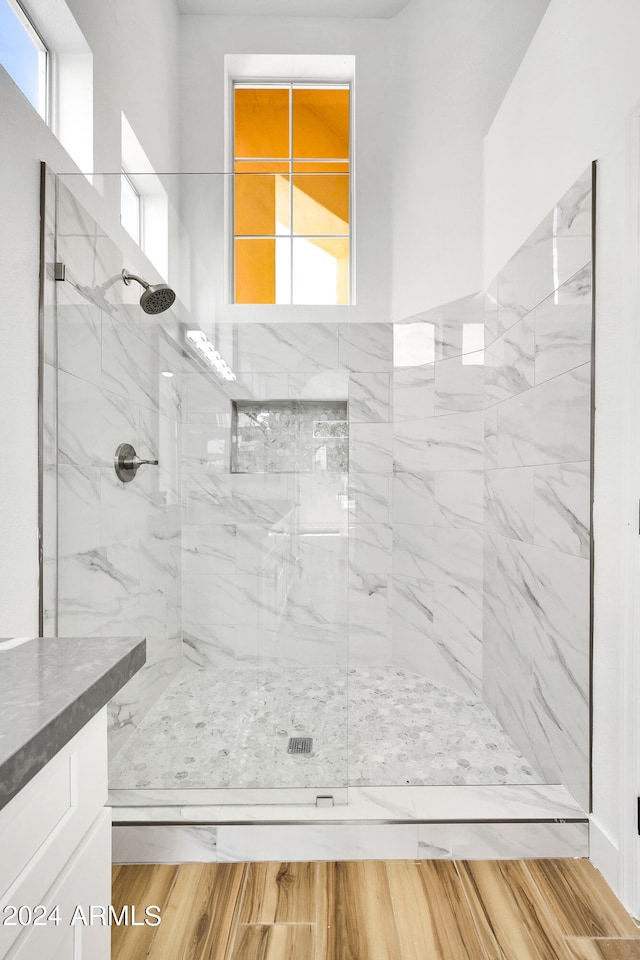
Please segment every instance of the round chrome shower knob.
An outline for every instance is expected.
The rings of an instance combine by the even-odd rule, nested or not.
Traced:
[[[130,443],[121,443],[117,449],[114,458],[114,469],[119,479],[123,482],[129,482],[134,479],[140,466],[145,464],[154,465],[158,465],[159,460],[143,459],[138,456],[134,448]]]

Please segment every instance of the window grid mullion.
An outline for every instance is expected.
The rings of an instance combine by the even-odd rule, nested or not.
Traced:
[[[290,304],[293,305],[293,82],[289,87],[289,210],[290,256]]]
[[[349,234],[319,234],[296,234],[296,239],[349,239]],[[282,239],[287,235],[279,234],[235,234],[235,238],[243,240],[250,239]]]
[[[267,163],[277,162],[286,163],[293,159],[293,155],[286,157],[235,157],[236,162]],[[296,158],[298,163],[340,163],[349,164],[349,158],[332,158],[324,157],[320,158],[306,157]],[[348,175],[345,173],[336,173],[336,175]]]

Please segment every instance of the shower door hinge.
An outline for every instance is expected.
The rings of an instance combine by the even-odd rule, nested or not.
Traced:
[[[334,798],[330,794],[325,796],[316,796],[316,807],[334,807]]]
[[[54,277],[55,281],[64,281],[66,278],[66,266],[64,262],[55,262],[54,267]]]

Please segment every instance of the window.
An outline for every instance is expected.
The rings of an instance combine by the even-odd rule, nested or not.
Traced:
[[[126,117],[121,114],[121,153],[120,220],[122,225],[163,277],[168,278],[168,195]]]
[[[142,200],[140,194],[127,174],[123,169],[121,176],[121,214],[120,219],[123,226],[138,245],[142,247]]]
[[[65,0],[28,0],[28,13],[20,0],[0,0],[0,63],[41,116],[81,171],[90,179],[90,172],[93,168],[93,55]]]
[[[234,302],[238,303],[265,304],[348,304],[350,300],[350,88],[348,84],[275,83],[261,84],[235,83],[233,89],[233,225]]]
[[[0,0],[0,63],[42,117],[47,121],[48,109],[48,49],[21,5],[14,0]]]

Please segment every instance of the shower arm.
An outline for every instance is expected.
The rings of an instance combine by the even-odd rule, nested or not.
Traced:
[[[139,276],[128,273],[123,268],[122,275],[122,279],[124,283],[128,286],[133,279],[140,284],[145,290],[149,288],[150,284],[140,277]]]

